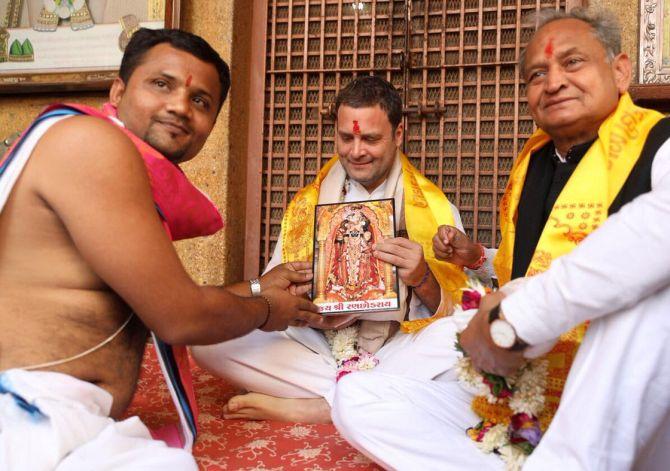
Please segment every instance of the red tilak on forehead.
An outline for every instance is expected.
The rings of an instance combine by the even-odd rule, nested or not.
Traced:
[[[185,84],[187,87],[191,85],[192,79],[192,75],[189,75],[186,80]]]
[[[353,133],[356,134],[360,134],[360,128],[359,124],[357,120],[353,120]]]
[[[549,41],[546,46],[544,51],[546,59],[547,58],[548,59],[552,57],[554,49],[553,44],[553,39],[550,38]]]

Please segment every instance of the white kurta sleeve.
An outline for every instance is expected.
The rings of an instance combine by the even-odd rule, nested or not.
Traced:
[[[582,322],[610,314],[629,307],[670,283],[670,251],[668,245],[670,230],[670,139],[657,151],[652,168],[652,191],[638,197],[609,218],[570,253],[554,261],[549,270],[526,280],[519,288],[502,301],[502,311],[522,339],[533,346],[552,340]]]

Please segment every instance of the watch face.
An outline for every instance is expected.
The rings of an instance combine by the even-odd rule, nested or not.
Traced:
[[[509,349],[516,343],[516,334],[514,329],[510,323],[501,319],[495,319],[490,325],[490,334],[495,345],[501,348]]]

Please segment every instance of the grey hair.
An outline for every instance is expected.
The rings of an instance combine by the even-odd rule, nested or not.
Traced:
[[[604,48],[606,52],[608,61],[612,61],[617,55],[621,53],[621,29],[618,21],[615,15],[609,11],[601,8],[582,8],[576,7],[569,12],[550,9],[543,9],[532,13],[524,18],[523,25],[526,28],[535,26],[536,34],[539,29],[551,22],[564,19],[576,19],[588,24],[592,29],[594,35]],[[521,52],[519,58],[519,65],[522,73],[525,67],[526,46]]]

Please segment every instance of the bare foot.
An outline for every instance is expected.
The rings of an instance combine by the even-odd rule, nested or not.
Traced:
[[[272,420],[290,422],[311,423],[331,423],[330,407],[324,398],[281,398],[253,392],[232,397],[223,409],[224,419]]]

